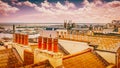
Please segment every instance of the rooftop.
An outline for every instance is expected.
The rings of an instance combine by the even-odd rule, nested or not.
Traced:
[[[105,68],[111,65],[101,57],[95,52],[93,51],[89,48],[87,49],[82,51],[74,54],[68,55],[63,57],[63,63],[62,61],[63,65],[57,68],[64,68],[62,67],[67,68],[97,68],[97,67],[101,68]],[[39,68],[47,68],[45,67],[49,68],[53,68],[54,67],[50,64],[49,60],[44,60],[38,63],[34,64],[32,64],[25,67]]]
[[[101,68],[105,68],[109,65],[108,64],[103,58],[103,62],[101,59],[102,58],[98,56],[93,52],[90,50],[92,49],[89,49],[85,50],[81,52],[74,54],[66,56],[63,58],[63,66],[66,68],[97,68],[97,67]],[[105,63],[104,64],[104,62],[105,62]]]
[[[90,48],[87,43],[74,41],[66,40],[60,40],[59,38],[59,44],[66,50],[71,54],[84,50],[88,48]]]
[[[17,49],[11,48],[9,49],[4,49],[0,50],[0,68],[10,68],[21,67],[23,64],[22,60],[21,60],[19,55],[16,50]]]

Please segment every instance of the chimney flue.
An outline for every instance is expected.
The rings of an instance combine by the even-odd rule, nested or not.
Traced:
[[[24,40],[22,38],[22,34],[20,34],[20,44],[22,44],[22,40]]]
[[[54,40],[53,52],[58,52],[58,39],[54,39],[53,42]]]
[[[42,38],[43,37],[39,36],[38,41],[38,48],[41,49],[42,49]]]
[[[24,34],[22,34],[22,43],[24,46]]]
[[[46,50],[47,48],[47,38],[45,37],[43,37],[43,50]]]
[[[48,51],[52,51],[52,38],[48,38]]]
[[[25,45],[28,45],[28,35],[25,35]]]
[[[18,44],[20,44],[20,34],[18,34]]]

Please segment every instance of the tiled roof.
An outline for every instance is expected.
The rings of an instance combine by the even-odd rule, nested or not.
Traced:
[[[91,49],[88,49],[82,52],[70,55],[64,57],[63,60],[63,66],[66,68],[106,68],[106,66],[101,60],[101,59],[92,52]],[[102,60],[103,60],[103,59],[102,58]]]
[[[103,38],[105,39],[100,39],[98,44],[100,45],[96,48],[99,50],[102,50],[114,52],[118,52],[116,51],[118,50],[120,46],[119,47],[120,44],[119,39],[114,39],[110,38],[112,39],[108,38]],[[107,41],[106,42],[106,40],[107,40]]]
[[[14,48],[9,48],[11,49],[6,49],[0,50],[0,68],[13,68],[17,67],[17,68],[22,66],[22,62],[23,63],[19,56],[19,54],[17,52]]]

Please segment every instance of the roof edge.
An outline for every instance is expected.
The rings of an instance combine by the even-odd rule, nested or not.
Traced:
[[[63,60],[76,56],[81,55],[88,52],[91,52],[93,50],[90,48],[87,49],[82,51],[74,54],[68,55],[63,57]]]

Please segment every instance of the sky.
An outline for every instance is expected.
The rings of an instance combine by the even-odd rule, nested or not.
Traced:
[[[113,20],[120,20],[120,0],[0,0],[0,23],[63,23],[65,19],[66,20],[68,21],[71,20],[76,23],[109,23]]]

